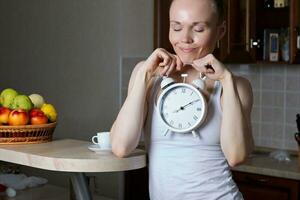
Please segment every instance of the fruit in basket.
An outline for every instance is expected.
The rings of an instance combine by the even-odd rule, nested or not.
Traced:
[[[29,111],[29,116],[30,118],[37,115],[41,113],[44,114],[39,108],[34,108]]]
[[[0,107],[0,125],[3,124],[7,124],[8,122],[8,118],[11,111],[9,108],[5,107]]]
[[[35,108],[41,108],[42,106],[45,102],[43,97],[39,94],[32,94],[28,96],[32,102],[34,107]]]
[[[7,88],[3,90],[0,95],[1,102],[2,106],[10,108],[12,108],[11,106],[15,97],[18,95],[17,91],[11,88]]]
[[[25,95],[17,95],[14,99],[12,103],[12,109],[23,109],[27,111],[31,110],[33,107],[33,105],[29,97]]]
[[[57,119],[57,112],[55,108],[52,104],[49,104],[45,103],[41,108],[41,109],[43,112],[48,118],[50,122],[55,122]]]
[[[11,125],[24,125],[28,124],[29,120],[29,115],[27,111],[23,109],[15,109],[17,110],[12,110],[9,115],[8,120],[8,124]]]
[[[39,109],[33,109],[29,112],[30,120],[30,124],[34,125],[39,124],[46,124],[48,121],[48,117]]]

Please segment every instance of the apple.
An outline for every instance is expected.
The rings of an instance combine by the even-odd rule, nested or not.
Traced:
[[[8,120],[8,124],[11,125],[24,125],[28,124],[29,120],[29,115],[27,111],[23,109],[15,109],[17,110],[12,110],[9,115]]]
[[[8,122],[8,118],[11,111],[9,108],[5,107],[0,107],[0,124],[7,124]]]
[[[35,108],[31,110],[30,109],[29,115],[30,119],[30,123],[34,125],[35,124],[46,124],[48,121],[48,117],[39,109]]]
[[[18,94],[19,93],[15,90],[11,88],[7,88],[3,90],[0,95],[1,99],[1,104],[5,107],[12,108],[12,103],[14,99]]]
[[[31,110],[33,107],[33,105],[29,97],[25,95],[18,95],[13,99],[12,106],[11,104],[13,110],[14,109],[23,109],[27,111]]]
[[[30,110],[29,113],[29,117],[32,117],[37,115],[41,113],[42,114],[44,114],[43,111],[38,108],[34,108]]]
[[[40,124],[44,124],[48,123],[48,119],[46,115],[44,114],[39,114],[30,118],[30,123],[33,125]]]

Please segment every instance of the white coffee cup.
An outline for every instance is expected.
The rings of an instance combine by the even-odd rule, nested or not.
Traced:
[[[98,145],[99,148],[104,149],[111,149],[110,136],[110,132],[99,132],[94,136],[92,138],[92,142],[97,145]]]

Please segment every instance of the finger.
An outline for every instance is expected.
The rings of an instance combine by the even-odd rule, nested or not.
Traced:
[[[177,55],[175,56],[176,60],[176,69],[177,71],[181,71],[181,70],[183,66],[183,64],[179,57]]]
[[[173,72],[176,66],[176,58],[174,57],[171,64],[170,65],[170,66],[167,72],[166,73],[167,77],[168,76],[172,73],[172,70]]]
[[[171,58],[170,57],[168,54],[162,51],[160,51],[158,56],[162,59],[162,62],[159,63],[160,68],[161,66],[165,66],[169,64],[167,63],[170,63]]]
[[[207,73],[214,73],[215,71],[213,67],[211,66],[213,65],[207,64],[203,67],[205,67]]]
[[[211,56],[210,54],[200,59],[193,61],[193,64],[194,68],[198,69],[200,71],[209,73],[213,73],[215,71],[213,67],[213,59],[212,54]]]
[[[169,68],[169,65],[164,66],[162,69],[161,67],[160,75],[162,76],[166,75],[167,72]]]

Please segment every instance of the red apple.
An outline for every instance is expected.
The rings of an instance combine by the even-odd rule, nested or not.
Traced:
[[[34,108],[30,110],[29,113],[30,118],[37,115],[41,114],[45,114],[38,108]]]
[[[41,111],[42,112],[36,112],[35,115],[31,116],[30,119],[30,123],[34,125],[37,124],[46,124],[48,121],[48,119],[46,115]]]
[[[9,115],[8,122],[9,125],[26,125],[29,121],[29,115],[27,111],[23,109],[18,109],[11,111]]]
[[[0,107],[0,124],[7,124],[8,122],[8,118],[11,111],[9,108],[5,107]]]

